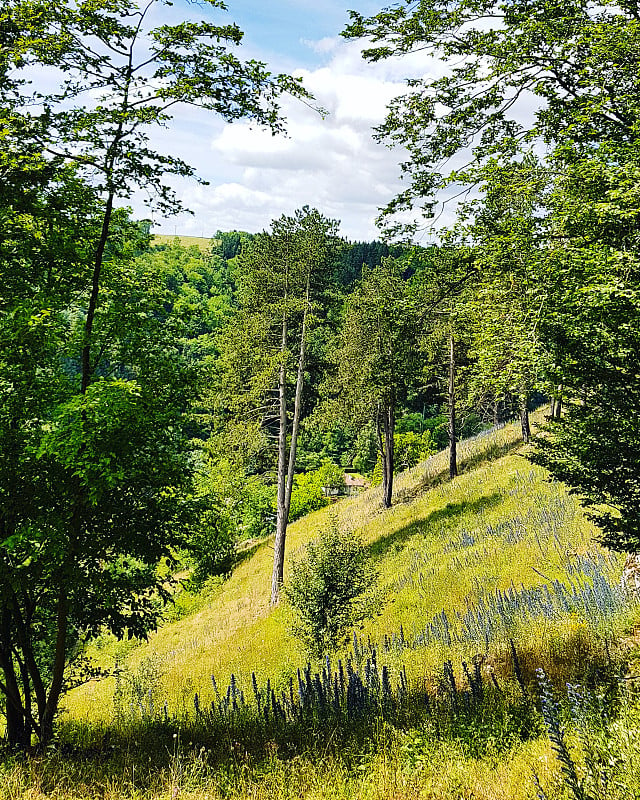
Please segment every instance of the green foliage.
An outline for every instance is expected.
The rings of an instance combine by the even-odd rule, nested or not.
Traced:
[[[340,332],[338,346],[332,357],[337,367],[334,388],[340,392],[346,413],[355,421],[362,423],[375,419],[380,408],[399,403],[405,395],[417,365],[417,356],[414,345],[416,321],[406,297],[408,285],[403,276],[404,266],[387,258],[384,263],[366,272],[346,301],[343,326]]]
[[[224,551],[230,552],[232,543],[265,536],[273,533],[274,519],[275,487],[260,474],[247,474],[247,463],[235,459],[212,454],[204,460],[197,478],[198,491],[205,508],[211,509],[209,525],[204,527],[201,551],[204,559],[203,574],[216,574],[218,570],[208,573],[209,566],[204,566],[205,562],[213,566],[217,557],[213,552],[208,553],[205,542],[207,529],[213,538],[212,544],[218,539],[220,543],[227,542],[223,547],[221,569],[228,563]]]
[[[637,366],[640,343],[640,294],[637,289],[640,264],[636,226],[629,223],[640,211],[637,183],[629,176],[638,175],[637,156],[627,158],[624,167],[607,163],[608,150],[603,148],[588,163],[578,162],[568,170],[556,194],[555,222],[566,232],[567,247],[549,253],[547,266],[553,291],[541,325],[548,339],[558,382],[562,382],[565,395],[571,398],[564,417],[550,426],[549,435],[540,441],[536,459],[548,467],[556,477],[567,482],[584,500],[603,531],[603,542],[617,550],[635,552],[640,548],[640,527],[637,513],[639,477],[636,454],[640,443],[640,385]]]
[[[239,231],[223,232],[218,230],[214,237],[215,243],[212,249],[213,253],[219,255],[223,260],[228,261],[241,254],[244,248],[250,244],[253,235]]]
[[[293,630],[310,655],[318,658],[333,652],[344,644],[352,627],[375,612],[376,600],[370,591],[376,580],[376,572],[364,545],[352,532],[341,530],[333,519],[331,525],[325,528],[317,539],[307,544],[304,551],[291,559],[289,578],[283,589],[288,602],[296,614]]]
[[[343,466],[350,466],[352,461],[356,438],[353,426],[346,422],[339,420],[321,421],[312,416],[306,420],[298,441],[298,447],[296,457],[298,467],[305,471],[318,469],[327,459]]]
[[[195,568],[189,580],[190,589],[198,590],[208,578],[228,573],[232,567],[235,559],[236,530],[230,517],[225,512],[224,507],[214,502],[216,498],[209,496],[204,499],[206,506],[199,518],[189,538],[188,551],[191,558],[195,563]]]
[[[437,447],[434,441],[430,430],[427,430],[422,433],[411,431],[404,433],[396,433],[395,438],[395,463],[394,467],[397,473],[415,466],[420,462],[424,460],[437,451]]]
[[[574,0],[560,8],[551,8],[545,0],[507,4],[485,0],[480,5],[472,0],[439,0],[430,4],[403,3],[367,18],[355,11],[343,36],[366,38],[365,57],[372,62],[417,51],[448,63],[442,76],[411,79],[409,92],[391,101],[387,118],[378,131],[380,138],[408,148],[409,156],[401,166],[409,185],[388,205],[387,214],[411,208],[414,204],[434,216],[437,190],[451,183],[475,182],[477,169],[494,160],[507,163],[522,145],[537,141],[551,147],[576,141],[587,155],[592,144],[605,140],[628,144],[636,140],[640,110],[637,12],[632,5]],[[523,91],[531,92],[539,100],[530,115],[518,113]],[[465,157],[466,168],[443,171],[456,155],[471,148],[472,158]],[[479,17],[500,22],[482,30],[476,23]]]
[[[358,433],[354,448],[353,466],[355,470],[364,475],[370,475],[378,463],[381,471],[381,461],[378,460],[378,443],[375,425],[371,422],[362,427]]]
[[[425,413],[420,413],[416,412],[404,414],[396,421],[396,433],[400,434],[410,432],[420,433],[429,432],[437,451],[443,449],[447,446],[448,441],[447,424],[447,419],[446,415],[438,413],[438,408],[434,407],[429,409],[425,409]],[[472,431],[467,435],[471,435],[477,431]]]
[[[322,508],[331,502],[331,495],[339,495],[344,489],[345,484],[344,475],[341,469],[330,461],[326,460],[320,468],[310,473],[299,473],[294,476],[294,485],[292,490],[289,517],[290,521],[294,521],[311,512]]]
[[[336,413],[360,428],[373,422],[383,466],[383,504],[388,507],[391,503],[393,475],[395,414],[400,403],[404,400],[420,369],[416,345],[417,321],[414,307],[408,300],[408,284],[404,277],[404,264],[387,258],[377,267],[365,271],[345,303],[343,325],[338,335],[336,350],[331,354],[336,372],[326,382],[328,394],[333,397]]]
[[[180,159],[154,151],[149,143],[151,129],[166,126],[178,104],[197,105],[231,120],[249,117],[275,133],[283,129],[277,98],[284,92],[308,98],[298,79],[269,73],[263,64],[235,56],[242,34],[236,26],[195,19],[170,24],[165,3],[153,0],[141,8],[121,0],[49,5],[29,0],[7,0],[0,13],[2,35],[0,141],[0,268],[2,280],[0,341],[9,345],[0,357],[0,391],[8,400],[1,413],[0,512],[0,652],[1,690],[7,700],[7,734],[11,744],[27,747],[34,732],[45,746],[50,738],[67,667],[80,645],[104,626],[118,636],[145,636],[156,622],[171,580],[159,578],[155,568],[161,558],[172,560],[196,514],[187,426],[190,403],[200,387],[201,367],[209,346],[201,337],[221,324],[227,310],[217,297],[201,298],[212,285],[210,270],[196,270],[193,257],[159,265],[152,257],[134,263],[149,243],[149,225],[133,223],[115,204],[141,189],[163,213],[176,213],[182,206],[165,180],[167,175],[192,176],[193,168]],[[44,70],[50,79],[45,93],[30,80]]]
[[[394,462],[394,474],[398,474],[415,466],[435,453],[438,449],[429,430],[425,430],[422,434],[412,431],[408,431],[404,433],[398,433],[397,428],[394,437],[394,447],[395,451]],[[381,457],[379,453],[372,474],[372,480],[375,486],[382,482],[383,473]]]
[[[634,5],[573,0],[558,10],[544,0],[511,4],[438,1],[431,5],[404,3],[367,18],[355,12],[345,35],[369,39],[365,55],[371,62],[418,50],[446,60],[450,66],[441,77],[410,80],[410,92],[393,100],[379,137],[408,148],[409,156],[401,166],[409,185],[388,206],[386,214],[418,206],[433,215],[438,191],[454,183],[479,186],[480,197],[465,206],[449,239],[471,247],[477,267],[477,284],[464,302],[472,364],[467,376],[471,400],[486,413],[519,397],[524,437],[528,439],[527,396],[540,388],[554,396],[554,416],[560,416],[561,401],[567,416],[554,422],[549,435],[541,441],[537,459],[579,494],[603,530],[603,541],[618,550],[636,551],[640,545],[637,451],[640,444],[638,388],[638,221],[639,38],[638,13]],[[538,101],[531,115],[518,114],[525,92],[533,93]],[[472,153],[463,169],[441,169],[468,149]],[[499,20],[485,30],[477,27],[478,17]]]

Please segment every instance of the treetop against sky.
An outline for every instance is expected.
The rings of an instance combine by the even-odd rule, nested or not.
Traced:
[[[379,8],[378,0],[330,0],[321,4],[305,0],[282,0],[267,4],[253,0],[230,0],[226,14],[214,8],[207,12],[216,21],[235,21],[245,34],[239,54],[243,59],[254,58],[266,62],[271,70],[300,75],[326,115],[292,99],[282,104],[288,121],[288,137],[274,137],[246,121],[227,124],[213,115],[189,109],[173,122],[170,131],[161,131],[158,148],[184,158],[210,185],[197,186],[191,181],[177,181],[175,187],[192,213],[168,219],[153,215],[155,232],[211,237],[217,229],[258,231],[267,228],[272,217],[306,205],[317,207],[324,215],[342,220],[341,233],[352,239],[371,240],[378,235],[374,222],[378,212],[400,189],[398,164],[403,154],[374,143],[371,129],[383,121],[388,101],[405,90],[405,77],[441,68],[423,55],[376,65],[365,64],[360,55],[361,43],[342,40],[339,35],[348,21],[348,9],[356,6],[361,13],[375,13]],[[164,12],[178,18],[203,11],[182,0]],[[136,216],[149,216],[141,195],[133,204]]]

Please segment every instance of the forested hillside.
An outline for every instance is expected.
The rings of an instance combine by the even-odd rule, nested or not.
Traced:
[[[633,5],[476,2],[399,3],[370,16],[352,10],[342,38],[362,44],[365,61],[432,65],[391,100],[376,140],[399,148],[404,187],[380,212],[378,238],[352,242],[323,194],[296,208],[275,208],[258,231],[228,230],[211,218],[211,239],[161,235],[133,208],[142,196],[150,214],[174,215],[184,211],[176,187],[199,171],[173,152],[170,127],[197,108],[221,123],[243,123],[277,137],[288,130],[283,110],[300,103],[322,121],[328,114],[299,78],[242,55],[242,33],[219,3],[187,8],[153,0],[142,8],[120,0],[48,3],[6,0],[0,10],[0,637],[1,786],[7,797],[318,797],[636,797],[638,702],[633,668],[640,541],[640,213],[638,9]]]

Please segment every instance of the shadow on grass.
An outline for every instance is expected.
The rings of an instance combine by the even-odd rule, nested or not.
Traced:
[[[496,492],[476,499],[470,502],[464,501],[456,503],[449,503],[444,507],[433,512],[422,518],[417,519],[409,525],[384,535],[368,546],[369,554],[375,558],[380,558],[390,549],[403,545],[409,539],[417,534],[423,533],[427,529],[444,521],[455,522],[456,518],[464,514],[475,514],[480,513],[499,504],[502,499],[502,495]]]
[[[239,543],[239,544],[234,554],[231,572],[255,555],[259,548],[269,542],[269,536],[264,536],[264,537],[254,539]]]
[[[521,448],[523,443],[520,439],[513,442],[493,443],[486,448],[465,458],[459,459],[457,466],[459,475],[477,468],[482,464],[497,460]],[[393,498],[394,504],[410,503],[427,491],[435,487],[446,483],[450,480],[448,467],[434,474],[425,473],[421,480],[412,488],[399,490]]]

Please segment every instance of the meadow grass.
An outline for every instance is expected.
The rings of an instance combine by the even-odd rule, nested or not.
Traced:
[[[490,461],[491,456],[512,451],[518,442],[515,425],[461,443],[460,462],[477,464],[452,481],[438,482],[447,461],[442,453],[399,477],[396,490],[403,499],[388,510],[382,509],[379,487],[307,516],[289,527],[287,546],[290,553],[318,534],[333,513],[342,526],[359,531],[379,571],[379,586],[387,601],[378,617],[364,624],[357,634],[383,648],[386,635],[389,664],[404,662],[411,678],[422,678],[450,658],[457,664],[480,653],[498,667],[506,658],[508,640],[515,637],[519,648],[528,653],[558,650],[558,641],[570,640],[578,655],[582,633],[595,629],[604,634],[610,617],[594,608],[535,615],[523,605],[510,616],[494,612],[487,640],[488,623],[464,637],[460,633],[462,615],[495,605],[496,592],[549,585],[558,580],[569,586],[594,580],[584,571],[593,568],[614,585],[621,562],[619,557],[604,553],[593,541],[598,532],[584,517],[578,503],[560,484],[547,481],[544,472],[515,452]],[[285,607],[269,609],[272,544],[270,540],[257,544],[228,579],[211,587],[205,602],[194,613],[162,626],[147,642],[133,646],[106,639],[91,654],[109,668],[117,662],[134,672],[150,662],[155,664],[157,691],[175,711],[189,704],[196,690],[206,702],[212,700],[211,675],[225,683],[232,672],[246,686],[252,673],[281,685],[306,658],[288,632],[289,612]],[[71,718],[108,719],[112,712],[113,680],[91,683],[67,698],[66,709]],[[451,637],[433,635],[420,647],[426,628],[444,611]],[[550,655],[539,663],[554,674]],[[395,646],[402,634],[406,647]]]
[[[188,247],[195,246],[204,253],[210,252],[211,246],[218,241],[214,238],[200,237],[180,235],[153,234],[151,240],[152,245],[170,244],[178,240],[184,247]]]
[[[602,550],[596,542],[598,532],[585,517],[576,499],[524,458],[516,426],[507,426],[460,443],[461,475],[449,482],[446,452],[397,477],[395,506],[383,510],[379,487],[310,515],[289,526],[287,546],[290,554],[319,533],[334,514],[341,526],[358,531],[377,567],[384,604],[380,614],[355,631],[352,645],[338,656],[351,663],[373,698],[365,715],[349,711],[346,691],[335,713],[324,710],[321,698],[303,710],[264,713],[252,700],[252,672],[263,698],[268,684],[275,702],[307,661],[288,631],[290,610],[269,608],[272,541],[254,542],[228,579],[212,581],[200,597],[177,596],[178,612],[144,643],[123,643],[104,636],[90,652],[105,669],[119,667],[120,677],[89,683],[68,695],[61,721],[61,748],[53,755],[24,760],[5,758],[0,775],[1,797],[62,798],[261,798],[388,797],[407,798],[558,798],[571,796],[551,742],[542,736],[545,719],[537,700],[540,668],[556,688],[578,683],[603,696],[619,683],[630,653],[620,637],[637,622],[637,606],[626,601],[618,585],[622,558]],[[626,681],[602,738],[627,751],[626,765],[639,761],[631,734],[640,718],[632,681]],[[242,691],[245,704],[234,713],[224,696],[233,673],[233,693]],[[574,745],[577,768],[590,779],[579,735]],[[391,677],[387,694],[379,687],[382,665]],[[608,788],[610,798],[625,797]],[[375,679],[370,663],[377,657]]]

